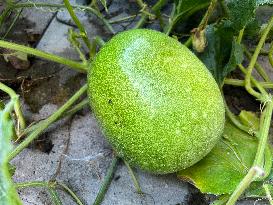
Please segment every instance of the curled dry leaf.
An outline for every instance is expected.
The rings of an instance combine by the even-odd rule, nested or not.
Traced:
[[[6,62],[8,62],[16,69],[21,70],[25,70],[29,68],[30,66],[30,61],[28,59],[28,55],[25,53],[19,51],[15,51],[8,49],[3,49],[2,52],[2,54]]]

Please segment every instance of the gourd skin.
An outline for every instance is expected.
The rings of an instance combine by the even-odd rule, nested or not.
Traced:
[[[136,29],[119,33],[103,46],[97,55],[90,68],[88,75],[88,92],[91,106],[99,123],[106,137],[119,156],[127,160],[130,164],[138,167],[146,171],[160,174],[171,173],[189,167],[203,158],[214,146],[222,134],[225,118],[223,100],[219,89],[211,74],[199,59],[187,48],[176,40],[156,31],[145,29]]]

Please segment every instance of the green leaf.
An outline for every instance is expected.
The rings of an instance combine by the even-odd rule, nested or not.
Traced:
[[[236,68],[236,65],[241,63],[243,59],[243,50],[241,46],[235,40],[233,36],[235,31],[230,25],[229,21],[224,21],[217,25],[211,25],[207,26],[206,31],[207,46],[204,51],[205,52],[199,53],[195,53],[207,67],[210,71],[219,85],[222,84],[223,79],[232,71]]]
[[[232,27],[238,31],[245,27],[245,26],[255,18],[255,10],[257,6],[256,1],[257,0],[231,0],[227,2],[228,11],[229,19],[232,23]]]
[[[201,192],[205,193],[209,193],[217,195],[227,194],[231,194],[235,189],[238,184],[243,178],[247,173],[252,164],[255,157],[258,141],[257,139],[242,131],[236,127],[227,120],[222,138],[219,142],[207,156],[196,164],[182,171],[178,172],[178,177],[189,181],[195,185]],[[269,147],[267,147],[267,152],[270,152]]]
[[[7,157],[11,150],[12,150],[11,139],[13,135],[14,127],[12,119],[10,117],[10,112],[12,111],[13,107],[13,102],[9,102],[6,106],[4,110],[0,111],[0,205],[20,205],[22,204],[20,199],[14,186],[12,181],[10,171],[10,167],[8,163]]]
[[[239,118],[243,125],[247,126],[251,129],[255,131],[258,131],[260,122],[259,118],[258,118],[254,112],[242,110],[239,115]]]
[[[258,7],[266,4],[268,5],[273,4],[273,0],[230,0],[226,3],[228,10],[228,16],[230,21],[233,28],[238,31],[242,29],[248,24],[255,18],[255,12]]]

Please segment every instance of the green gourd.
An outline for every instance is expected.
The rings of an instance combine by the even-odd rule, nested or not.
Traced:
[[[189,167],[200,160],[210,152],[221,136],[224,127],[225,115],[223,100],[219,89],[213,77],[202,62],[187,48],[176,40],[162,33],[146,29],[135,29],[119,33],[103,46],[96,56],[90,68],[88,75],[88,91],[91,107],[102,129],[105,136],[119,156],[123,158],[132,165],[149,172],[161,174],[170,173]]]

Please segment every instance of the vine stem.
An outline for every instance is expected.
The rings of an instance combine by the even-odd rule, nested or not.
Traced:
[[[246,75],[245,80],[245,87],[248,92],[254,96],[259,99],[261,98],[261,94],[255,91],[251,86],[250,78],[252,73],[252,71],[254,67],[261,49],[262,49],[263,46],[265,42],[267,36],[270,30],[273,25],[273,16],[272,16],[267,26],[264,31],[262,36],[258,44],[250,61],[249,66],[248,66]]]
[[[82,94],[86,92],[87,88],[87,85],[84,85],[81,89],[74,94],[66,103],[55,112],[48,118],[36,129],[28,136],[9,154],[8,159],[9,161],[13,159],[15,157],[25,148],[35,139],[47,128],[54,122],[70,107],[77,101]]]
[[[228,85],[239,86],[245,86],[245,81],[243,80],[235,79],[231,79],[228,78],[224,79],[224,84]],[[273,83],[269,82],[259,82],[260,85],[264,88],[273,88]],[[256,85],[252,85],[255,87],[256,87]]]
[[[168,1],[166,0],[158,0],[156,4],[151,8],[152,11],[157,14],[160,10]],[[145,23],[148,17],[148,13],[146,12],[147,13],[142,13],[140,20],[138,21],[134,28],[136,29],[142,27]],[[144,8],[146,4],[144,4],[142,0],[137,0],[137,2],[141,8]]]
[[[264,89],[258,81],[253,78],[255,77],[250,76],[250,79],[254,86],[257,87],[262,94],[262,95],[266,96],[267,94],[266,90]],[[241,64],[238,65],[238,66],[243,73],[245,74],[247,73],[247,69]],[[259,97],[261,96],[259,92],[258,95],[259,93]],[[248,92],[250,91],[248,90],[247,90]]]
[[[11,8],[12,8],[14,4],[9,1],[7,1],[7,5],[5,9],[0,16],[0,30],[1,30],[5,19],[11,12]]]
[[[62,203],[58,193],[57,192],[57,191],[49,186],[48,189],[50,195],[52,200],[55,205],[62,205]]]
[[[240,44],[241,44],[242,39],[244,34],[245,28],[245,27],[239,31],[239,34],[237,38],[237,43]]]
[[[185,43],[187,47],[192,43],[193,45],[194,50],[195,50],[198,52],[203,52],[206,46],[206,38],[204,33],[210,17],[218,1],[219,0],[211,0],[210,4],[206,12],[198,26],[194,31],[189,39]]]
[[[32,182],[26,182],[16,183],[15,186],[18,190],[18,188],[37,187],[42,187],[47,188],[49,193],[52,200],[55,205],[62,205],[62,203],[57,192],[56,193],[55,187],[56,183],[54,182],[34,181],[30,181]]]
[[[54,189],[59,188],[55,186],[57,185],[69,194],[75,201],[78,205],[83,205],[83,204],[79,198],[77,196],[68,186],[61,182],[55,181],[33,181],[29,182],[24,182],[16,183],[15,186],[18,189],[22,188],[35,187],[41,187]]]
[[[82,35],[80,35],[85,43],[89,50],[91,49],[91,45],[87,35],[87,33],[84,27],[76,15],[73,9],[73,8],[70,3],[69,0],[64,0],[64,3],[71,17],[79,29],[81,34]]]
[[[20,188],[35,187],[48,187],[48,182],[40,181],[33,181],[29,182],[24,182],[16,183],[15,186],[16,188]]]
[[[85,99],[79,103],[75,105],[75,106],[64,113],[63,115],[59,116],[59,118],[55,121],[59,120],[64,117],[68,117],[74,114],[80,110],[82,109],[89,104],[89,99],[87,98]],[[41,126],[41,124],[45,123],[46,121],[47,120],[43,120],[39,122],[31,126],[30,126],[23,130],[23,131],[19,137],[19,139],[23,136],[24,136],[30,133],[36,129]]]
[[[22,12],[22,9],[19,10],[21,11],[18,11],[15,17],[9,27],[6,32],[2,38],[3,39],[5,39],[10,32],[14,26],[16,22],[19,18]]]
[[[135,187],[138,194],[143,194],[143,191],[142,191],[139,183],[134,173],[134,172],[131,167],[127,161],[123,160],[123,161],[126,166],[130,176],[131,176],[132,179]]]
[[[260,137],[259,138],[259,142],[257,150],[257,154],[256,154],[254,162],[254,166],[262,166],[263,164],[263,157],[264,151],[268,142],[268,136],[271,120],[273,108],[273,104],[272,97],[273,96],[269,95],[270,99],[269,97],[268,102],[265,102],[266,106],[264,111],[262,112],[261,119],[260,129],[261,129],[259,132]]]
[[[32,55],[48,60],[62,64],[70,67],[77,71],[82,72],[86,72],[87,70],[86,65],[83,64],[78,62],[74,61],[52,54],[42,51],[32,48],[26,46],[20,45],[13,43],[1,40],[0,41],[0,47],[1,47],[18,51]]]
[[[208,22],[209,18],[211,15],[218,1],[219,0],[211,0],[210,4],[205,14],[200,23],[198,27],[199,31],[203,30],[203,28],[204,30]]]
[[[243,131],[251,135],[256,135],[256,133],[253,129],[252,131],[249,127],[243,125],[237,118],[229,109],[225,101],[225,106],[226,114],[234,125]]]
[[[202,3],[204,4],[200,4],[193,9],[191,10],[187,10],[176,15],[175,12],[176,8],[174,5],[173,9],[172,14],[171,16],[169,25],[164,29],[164,34],[165,32],[168,36],[170,34],[173,28],[178,21],[183,17],[186,19],[187,18],[193,14],[194,13],[202,9],[206,8],[209,4],[210,3]]]
[[[75,9],[81,9],[90,12],[100,19],[105,25],[109,31],[113,34],[115,34],[116,33],[112,26],[99,12],[92,8],[87,6],[77,5],[70,5]],[[15,8],[19,8],[34,7],[38,8],[39,7],[43,7],[60,8],[65,8],[65,5],[63,4],[58,4],[40,3],[18,3],[12,7]]]
[[[115,24],[120,22],[127,21],[131,19],[136,17],[138,15],[133,15],[124,17],[114,20],[110,20],[109,23],[111,24]]]
[[[258,167],[252,167],[247,174],[240,183],[227,202],[226,205],[234,205],[238,199],[244,191],[249,186],[253,179],[254,178],[261,172],[261,169]]]
[[[193,35],[191,35],[184,44],[186,47],[190,47],[190,46],[192,43],[192,38],[193,40],[192,36]]]
[[[72,197],[78,205],[83,205],[83,204],[76,194],[66,185],[60,182],[57,182],[58,185]]]
[[[273,41],[270,46],[270,49],[268,55],[269,61],[272,67],[273,67],[273,55],[272,57],[273,53]]]
[[[256,69],[260,75],[265,81],[270,82],[270,78],[269,77],[265,71],[265,69],[260,65],[262,64],[259,64],[256,60],[255,67]],[[246,47],[246,46],[243,45],[243,49],[245,54],[246,54],[246,56],[250,61],[251,57],[251,54]]]
[[[120,158],[116,157],[112,160],[112,162],[109,168],[108,169],[107,173],[102,184],[95,200],[93,204],[94,205],[100,205],[103,200],[109,186],[113,177],[115,171],[118,163],[119,159]]]
[[[25,121],[21,108],[20,104],[19,97],[15,92],[15,91],[11,89],[11,88],[0,82],[0,90],[1,90],[7,93],[14,102],[14,110],[19,123],[19,133],[16,134],[19,134],[21,130],[25,129],[26,125]]]
[[[264,157],[265,150],[268,142],[268,136],[271,120],[273,108],[273,103],[272,98],[270,95],[267,103],[266,101],[265,109],[262,113],[260,123],[260,129],[258,133],[259,137],[259,142],[257,150],[254,161],[252,167],[244,178],[239,184],[229,199],[227,203],[227,205],[234,205],[240,196],[255,178],[263,176],[265,174],[263,168],[262,170],[263,165]]]

